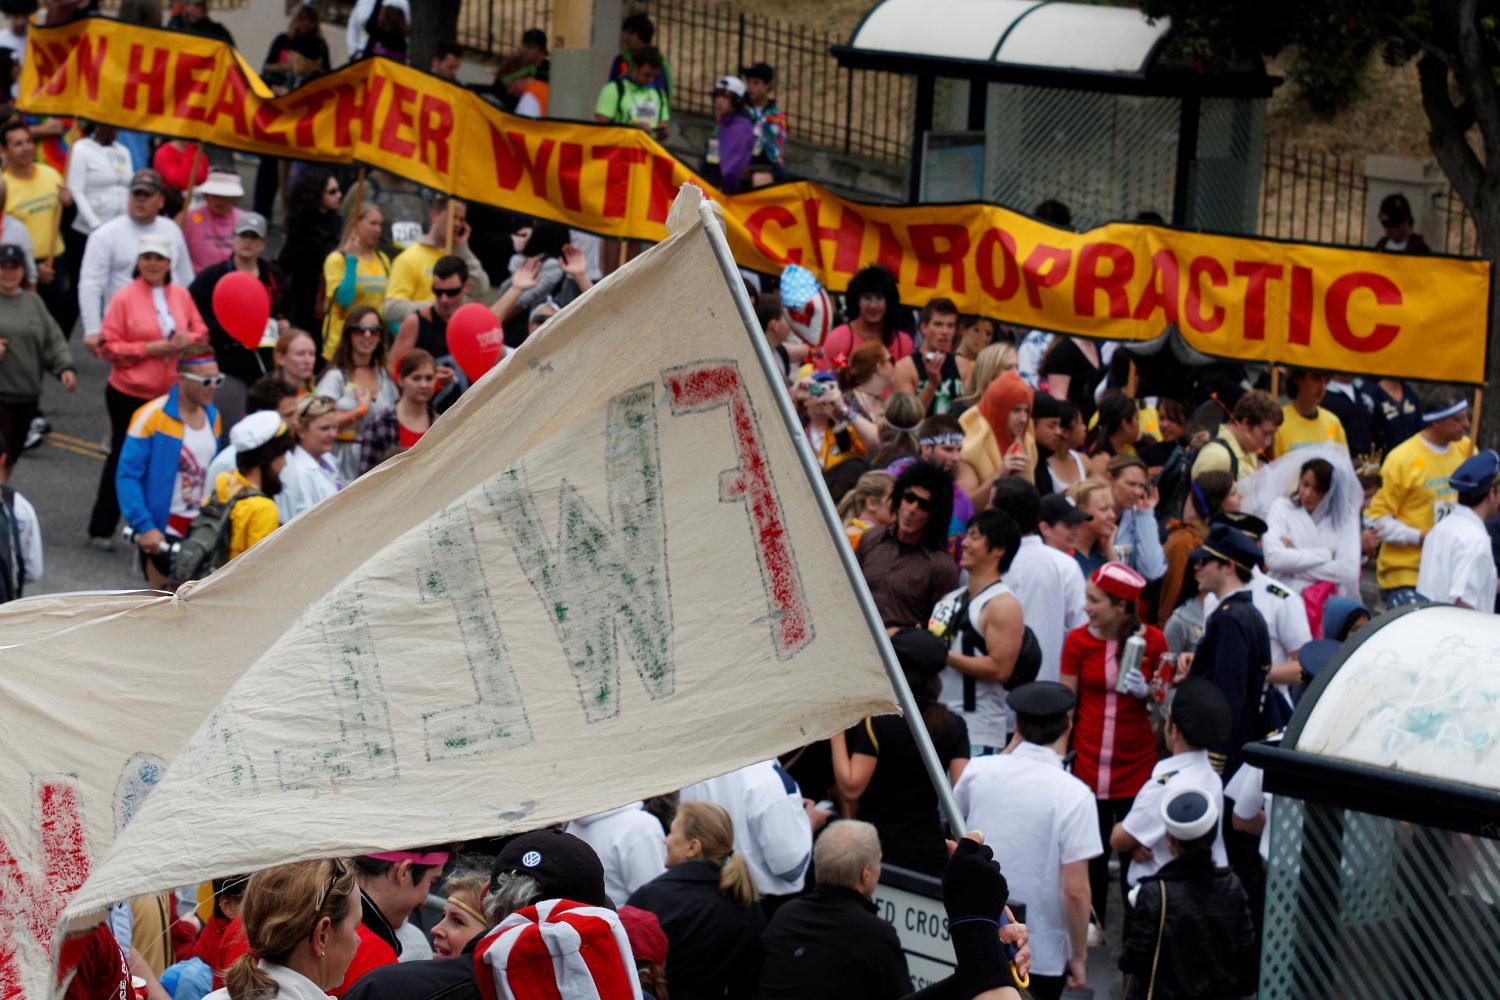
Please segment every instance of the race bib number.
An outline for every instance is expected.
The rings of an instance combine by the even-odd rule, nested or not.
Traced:
[[[268,320],[258,348],[270,348],[274,349],[278,341],[280,332],[278,323],[274,317]]]
[[[1433,505],[1434,525],[1439,523],[1450,514],[1452,513],[1456,506],[1455,501],[1435,501]]]
[[[391,222],[391,237],[394,244],[403,249],[416,243],[423,233],[423,228],[420,222],[405,220]]]

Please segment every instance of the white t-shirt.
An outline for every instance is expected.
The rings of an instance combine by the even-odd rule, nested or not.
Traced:
[[[1049,546],[1037,534],[1023,537],[1012,564],[1004,574],[1005,583],[1020,602],[1025,625],[1032,629],[1042,653],[1042,661],[1037,680],[1059,681],[1061,653],[1067,634],[1087,621],[1084,611],[1085,582],[1077,561]]]
[[[982,830],[1008,880],[1011,896],[1025,902],[1034,973],[1050,976],[1063,975],[1071,950],[1063,902],[1061,867],[1103,854],[1093,793],[1082,781],[1063,770],[1061,758],[1049,747],[1024,742],[1009,754],[971,759],[953,790],[968,829]]]
[[[965,710],[966,675],[952,666],[944,668],[940,675],[942,687],[940,697],[949,710],[962,716],[967,724],[971,745],[1005,747],[1013,727],[1013,716],[1007,705],[1005,688],[998,682],[974,680],[974,706],[972,710]],[[968,617],[972,627],[982,635],[981,617],[986,604],[1002,595],[1015,596],[1005,582],[997,581],[974,596],[969,605]],[[945,621],[967,593],[967,588],[962,587],[945,596],[932,613],[936,619],[941,614]],[[955,628],[950,637],[950,648],[965,655],[979,655],[964,644],[963,634]]]
[[[606,892],[617,908],[624,906],[635,891],[666,871],[666,849],[662,828],[656,817],[645,811],[642,802],[637,801],[624,806],[570,822],[565,830],[592,846],[603,866]]]
[[[1223,808],[1223,786],[1219,775],[1212,769],[1206,749],[1170,757],[1158,762],[1153,769],[1151,778],[1140,790],[1121,826],[1140,844],[1152,848],[1152,858],[1147,861],[1132,860],[1127,871],[1127,884],[1133,888],[1143,878],[1154,874],[1173,859],[1167,840],[1167,830],[1161,814],[1162,805],[1170,791],[1176,791],[1186,787],[1200,790],[1213,799],[1221,816]],[[1215,866],[1223,867],[1228,865],[1220,824],[1216,831],[1212,854]]]
[[[185,424],[182,446],[179,453],[179,468],[174,484],[170,513],[171,517],[191,519],[196,517],[208,486],[207,471],[215,455],[217,445],[212,426],[205,417],[202,427],[194,428]]]
[[[1266,820],[1259,837],[1258,850],[1263,861],[1268,861],[1272,796],[1263,793],[1263,770],[1250,765],[1242,765],[1224,789],[1224,796],[1234,802],[1233,815],[1245,821],[1254,819],[1259,813],[1264,812]]]
[[[734,830],[734,850],[745,858],[758,890],[765,895],[784,895],[800,891],[812,851],[812,833],[799,787],[776,761],[763,761],[685,788],[680,792],[680,801],[711,801],[728,811]]]

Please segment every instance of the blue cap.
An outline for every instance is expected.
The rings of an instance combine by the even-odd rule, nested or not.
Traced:
[[[1500,476],[1500,455],[1494,451],[1486,449],[1465,460],[1452,475],[1449,481],[1451,486],[1461,494],[1481,492],[1493,487]]]
[[[1242,531],[1221,523],[1212,525],[1203,544],[1189,553],[1188,558],[1192,560],[1212,559],[1232,563],[1248,571],[1260,564],[1262,557],[1259,545]]]

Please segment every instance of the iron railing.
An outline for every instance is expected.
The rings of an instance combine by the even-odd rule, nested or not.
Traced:
[[[713,115],[711,91],[716,80],[755,62],[765,62],[776,70],[776,100],[787,116],[789,137],[810,144],[891,162],[902,162],[909,156],[913,79],[896,74],[840,68],[828,49],[845,40],[842,36],[769,17],[734,12],[726,3],[686,0],[649,0],[637,6],[652,17],[658,31],[654,42],[668,60],[673,78],[673,110],[698,117]],[[475,53],[498,59],[515,50],[526,29],[537,26],[553,36],[553,0],[465,0],[460,9],[456,42]],[[320,0],[319,8],[326,20],[345,24],[353,0]]]

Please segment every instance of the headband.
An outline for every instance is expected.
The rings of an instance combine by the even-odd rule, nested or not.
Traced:
[[[884,425],[900,433],[914,433],[920,426],[920,420],[916,423],[909,425],[902,425],[897,423],[890,419],[888,415],[883,415],[881,421]]]
[[[366,857],[375,860],[394,862],[409,860],[415,865],[428,866],[441,865],[446,863],[450,855],[447,851],[418,852],[414,851],[395,851],[389,852],[367,854]]]
[[[1422,417],[1424,423],[1428,424],[1460,415],[1468,410],[1469,405],[1466,399],[1461,399],[1446,407],[1435,411],[1425,412]]]
[[[209,353],[197,357],[189,358],[179,358],[177,362],[177,368],[211,364],[217,364],[216,355]]]
[[[964,439],[963,433],[951,432],[919,437],[919,444],[924,447],[955,446],[962,446]]]
[[[488,922],[483,914],[467,903],[451,894],[446,897],[445,901],[459,908],[481,922]]]

